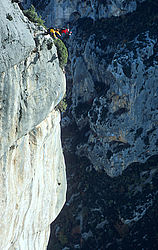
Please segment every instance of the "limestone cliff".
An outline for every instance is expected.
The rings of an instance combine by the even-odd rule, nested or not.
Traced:
[[[66,184],[65,165],[61,144],[60,135],[60,113],[53,109],[61,100],[65,92],[65,77],[59,65],[56,48],[52,39],[48,36],[43,36],[44,29],[30,22],[23,14],[16,3],[12,3],[8,0],[0,0],[0,97],[0,245],[2,250],[15,249],[33,250],[46,249],[49,237],[49,225],[56,217],[60,211],[65,201]]]
[[[69,23],[73,33],[71,38],[65,40],[69,49],[69,64],[66,69],[67,75],[67,99],[69,103],[69,109],[62,120],[63,130],[63,142],[68,174],[68,192],[66,204],[58,219],[52,226],[52,236],[50,240],[48,249],[147,249],[157,249],[157,243],[158,173],[157,169],[158,155],[158,141],[157,116],[158,102],[157,95],[158,69],[157,65],[158,49],[157,43],[158,39],[158,20],[157,16],[158,8],[157,1],[146,0],[104,0],[76,1],[62,0],[46,1],[26,0],[25,3],[33,3],[46,20],[49,25],[59,26]]]

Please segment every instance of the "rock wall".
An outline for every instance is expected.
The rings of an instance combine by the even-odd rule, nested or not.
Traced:
[[[113,177],[119,175],[128,166],[134,162],[146,162],[148,158],[158,153],[157,144],[158,136],[157,123],[158,119],[157,114],[157,82],[158,78],[157,57],[157,22],[154,23],[156,12],[153,5],[146,3],[139,5],[135,12],[125,17],[117,17],[109,19],[99,19],[94,22],[89,18],[83,18],[78,20],[74,28],[74,36],[69,40],[71,45],[70,53],[71,57],[72,87],[72,113],[76,123],[80,131],[85,131],[85,138],[84,142],[79,142],[77,146],[78,155],[88,157],[95,168],[99,170],[104,169],[109,176]],[[144,23],[139,19],[140,17]]]
[[[43,36],[44,28],[36,26],[27,19],[23,14],[16,3],[12,3],[8,0],[0,0],[0,28],[1,32],[0,39],[0,132],[0,185],[1,189],[0,194],[0,239],[1,249],[5,250],[10,249],[46,249],[49,237],[49,226],[59,213],[65,201],[66,189],[66,183],[65,164],[61,145],[60,134],[60,115],[59,111],[54,111],[54,107],[59,103],[65,93],[66,83],[64,74],[59,65],[56,48],[50,36]]]
[[[34,0],[23,0],[22,3],[25,8],[29,8],[31,4],[33,4],[45,20],[47,26],[62,26],[67,23],[71,23],[77,20],[78,18],[89,17],[93,18],[94,20],[98,18],[108,18],[112,16],[118,16],[123,15],[129,12],[133,12],[136,8],[137,7],[137,3],[145,1],[143,0],[137,0],[139,1],[131,0],[108,0],[104,1],[100,0],[80,1],[81,0],[76,1],[66,0],[38,0],[40,1]]]
[[[65,201],[66,182],[65,171],[65,166],[60,139],[60,114],[54,111],[49,114],[45,120],[31,130],[24,136],[17,140],[4,154],[0,159],[1,173],[0,185],[1,187],[1,208],[0,212],[1,224],[0,235],[1,249],[46,249],[48,242],[50,230],[50,224],[58,215]]]
[[[157,39],[147,32],[137,36],[133,41],[128,42],[124,45],[117,46],[117,51],[113,53],[113,57],[108,65],[106,60],[102,56],[109,52],[102,50],[99,46],[95,47],[95,39],[92,35],[87,42],[83,53],[83,57],[78,57],[73,65],[75,69],[73,77],[75,84],[72,91],[73,107],[73,113],[77,124],[82,129],[89,124],[90,128],[88,137],[86,143],[78,145],[79,155],[87,156],[97,169],[103,168],[110,176],[115,176],[121,174],[124,169],[133,162],[140,162],[144,163],[150,156],[157,154],[157,137],[158,133],[157,128],[157,93],[157,88],[158,70],[156,61],[157,53]],[[100,62],[96,54],[97,49],[100,57]],[[81,62],[83,71],[80,76]]]
[[[70,106],[62,120],[64,151],[67,165],[68,181],[68,188],[67,201],[63,210],[52,227],[52,235],[47,249],[157,249],[157,237],[158,179],[157,162],[158,156],[157,103],[157,88],[158,74],[157,61],[158,49],[157,45],[158,23],[157,15],[158,7],[157,2],[148,0],[144,1],[116,1],[99,1],[55,1],[47,2],[49,7],[37,5],[37,1],[32,1],[47,20],[47,24],[54,26],[69,22],[72,30],[72,36],[65,40],[69,49],[69,64],[66,69],[67,79],[67,99]],[[67,16],[60,13],[63,20],[59,21],[57,12],[60,7],[64,14],[66,4],[71,8],[66,10]],[[51,11],[45,15],[46,9]]]

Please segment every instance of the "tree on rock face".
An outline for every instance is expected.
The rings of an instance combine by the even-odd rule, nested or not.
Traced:
[[[37,23],[37,24],[42,26],[45,27],[44,24],[44,20],[41,19],[41,16],[38,16],[37,12],[36,11],[34,6],[32,4],[31,7],[28,9],[23,11],[23,12],[28,18],[31,22]]]
[[[57,53],[59,58],[59,64],[62,69],[64,68],[64,67],[67,63],[68,56],[68,52],[66,47],[63,42],[59,39],[55,39],[57,40],[54,40],[55,45],[57,49]]]

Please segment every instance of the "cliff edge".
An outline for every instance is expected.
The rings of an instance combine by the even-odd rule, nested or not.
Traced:
[[[60,134],[60,113],[53,108],[60,102],[65,92],[66,86],[65,76],[59,65],[57,53],[53,40],[48,36],[43,36],[44,29],[30,22],[23,14],[16,3],[12,3],[8,0],[0,0],[0,75],[0,191],[0,241],[1,249],[5,250],[10,249],[45,249],[47,245],[49,237],[49,225],[56,217],[60,211],[65,201],[66,187],[66,183],[65,164],[61,145]]]

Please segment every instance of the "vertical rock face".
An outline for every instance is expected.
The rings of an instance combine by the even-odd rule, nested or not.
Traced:
[[[63,11],[67,8],[68,17],[61,14],[61,24],[68,21],[72,30],[72,36],[66,40],[69,48],[70,64],[67,68],[69,87],[67,93],[71,106],[63,120],[63,138],[69,176],[69,188],[68,199],[64,210],[52,228],[52,238],[50,242],[49,249],[54,246],[58,249],[152,249],[157,249],[157,239],[158,177],[157,165],[158,153],[158,130],[157,126],[158,116],[157,96],[158,68],[157,62],[158,54],[157,42],[158,38],[158,20],[157,16],[158,6],[156,1],[115,0],[97,1],[75,1],[47,1],[48,7],[41,7],[40,13],[44,13],[51,8],[48,20],[49,25],[60,25],[58,18],[58,9],[62,7]],[[37,1],[31,1],[38,7]],[[50,17],[53,12],[52,20]]]
[[[149,157],[157,154],[157,137],[158,133],[157,128],[157,84],[158,70],[156,61],[157,53],[157,39],[147,32],[138,36],[132,41],[123,45],[117,46],[117,51],[112,53],[114,53],[113,58],[106,58],[110,61],[109,66],[103,56],[106,52],[98,46],[100,61],[98,62],[96,55],[92,58],[92,52],[97,50],[94,46],[96,40],[91,37],[87,43],[83,53],[82,59],[87,66],[81,69],[87,68],[92,72],[87,81],[85,69],[84,80],[82,77],[76,78],[76,72],[82,67],[77,65],[81,61],[81,57],[75,61],[74,79],[79,79],[73,87],[72,96],[73,100],[74,114],[76,122],[81,130],[85,125],[85,115],[87,114],[87,123],[90,124],[90,132],[86,143],[78,145],[79,154],[88,157],[96,168],[103,168],[111,176],[115,176],[121,174],[124,169],[133,162],[140,162],[144,163]],[[81,81],[87,90],[82,87]],[[85,83],[91,82],[88,86]],[[99,73],[96,71],[99,67]]]
[[[98,170],[104,169],[108,175],[112,177],[120,175],[126,167],[135,162],[144,163],[151,157],[158,154],[157,143],[158,138],[157,119],[157,82],[158,78],[157,57],[157,21],[154,17],[156,14],[155,5],[147,2],[138,6],[136,11],[123,17],[107,18],[94,21],[89,18],[81,18],[75,23],[74,32],[74,37],[70,38],[71,50],[70,48],[72,79],[73,83],[72,90],[72,113],[76,123],[80,131],[85,131],[85,140],[78,143],[77,148],[78,155],[88,158],[95,168]],[[147,16],[153,19],[153,21],[148,20]],[[139,21],[140,17],[143,22]]]
[[[8,0],[0,0],[0,65],[0,168],[0,241],[1,249],[5,250],[10,249],[46,249],[49,237],[49,226],[59,213],[65,201],[66,185],[65,164],[61,146],[60,133],[60,112],[54,111],[54,107],[59,103],[65,92],[65,77],[59,65],[56,48],[52,39],[48,36],[43,36],[44,29],[34,25],[28,21],[19,8],[17,4],[13,4]]]
[[[49,237],[49,225],[56,217],[60,211],[65,199],[66,182],[65,177],[65,168],[60,139],[60,117],[58,112],[52,111],[47,118],[24,136],[19,139],[5,152],[0,161],[1,171],[1,178],[0,182],[1,190],[1,208],[0,212],[1,224],[0,239],[1,245],[1,249],[46,249]]]

